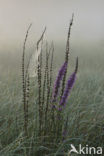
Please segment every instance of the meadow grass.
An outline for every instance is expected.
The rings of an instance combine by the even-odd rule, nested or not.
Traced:
[[[29,134],[28,138],[24,137],[23,132],[23,128],[24,118],[22,102],[22,96],[21,79],[17,79],[15,74],[12,78],[10,73],[1,79],[0,84],[0,141],[0,156],[13,156],[17,155],[21,156],[26,155],[26,147],[29,151],[30,155],[31,156],[37,151],[44,151],[44,150],[48,151],[48,155],[52,155],[60,153],[64,148],[67,152],[70,147],[70,143],[74,143],[76,146],[80,143],[84,145],[88,144],[92,146],[103,146],[104,134],[104,117],[103,113],[104,107],[104,83],[103,78],[104,76],[103,71],[103,67],[98,68],[95,64],[95,69],[91,69],[90,67],[95,61],[86,66],[86,70],[82,69],[84,67],[79,65],[80,67],[77,77],[76,83],[72,91],[64,111],[65,117],[66,117],[68,113],[68,133],[66,141],[58,144],[53,141],[45,143],[41,143],[42,136],[37,138],[38,133],[37,128],[38,121],[37,100],[38,96],[37,91],[37,85],[35,85],[35,80],[31,81],[31,86],[29,106],[29,113],[28,130]],[[27,142],[27,147],[26,145]]]
[[[103,147],[104,133],[104,117],[103,113],[104,107],[104,83],[103,64],[100,60],[95,54],[89,57],[83,56],[80,54],[78,55],[79,61],[79,67],[76,81],[74,86],[67,101],[66,105],[62,113],[60,113],[62,116],[61,120],[57,118],[59,114],[58,112],[51,112],[50,105],[52,97],[52,93],[55,79],[60,68],[60,65],[56,65],[56,70],[54,67],[53,59],[55,54],[55,50],[53,56],[53,48],[50,49],[47,44],[46,51],[46,56],[41,56],[40,54],[39,61],[43,58],[43,62],[39,62],[38,67],[38,77],[29,78],[29,79],[26,83],[29,81],[29,89],[28,110],[25,112],[23,104],[27,104],[26,99],[23,101],[23,97],[28,98],[23,95],[24,91],[22,87],[23,83],[25,86],[25,78],[22,84],[21,79],[20,72],[17,77],[17,73],[6,72],[1,76],[0,81],[0,156],[62,156],[60,155],[67,156],[68,151],[70,148],[70,144],[73,144],[77,147],[79,144],[92,146],[97,147]],[[69,61],[69,64],[66,78],[67,80],[69,76],[74,70],[75,66],[75,60],[73,61]],[[67,129],[67,134],[63,139],[62,131]],[[62,59],[62,63],[65,61]],[[72,53],[71,56],[74,57]],[[24,78],[26,76],[22,75]]]

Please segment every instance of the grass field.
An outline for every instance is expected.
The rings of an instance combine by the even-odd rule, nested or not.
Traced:
[[[55,135],[51,138],[51,134],[47,132],[44,136],[43,133],[39,134],[39,130],[38,125],[39,125],[38,98],[38,87],[37,78],[30,78],[30,93],[28,107],[28,135],[24,135],[24,112],[22,98],[23,100],[22,89],[22,78],[20,69],[12,69],[12,67],[2,67],[0,73],[0,134],[0,156],[56,156],[67,156],[68,150],[70,150],[70,144],[73,144],[77,147],[80,143],[84,146],[88,145],[89,146],[99,147],[104,147],[104,73],[103,54],[94,53],[90,54],[91,53],[84,54],[79,52],[77,55],[79,59],[79,65],[76,82],[67,101],[66,106],[63,112],[64,120],[58,120],[56,123],[60,125],[61,122],[65,123],[65,120],[68,115],[67,130],[67,136],[63,142],[61,135],[59,141],[56,140]],[[59,70],[60,66],[64,60],[62,57],[64,54],[63,52],[59,57],[57,51],[54,55],[54,58],[56,54],[53,66],[53,70],[54,74],[52,86],[53,88],[54,81]],[[75,53],[71,53],[69,60],[68,76],[74,70],[75,66],[75,60],[76,56]],[[49,132],[50,128],[51,127],[47,127]],[[62,60],[57,63],[57,59],[58,60]],[[48,118],[50,118],[50,114],[48,114]]]

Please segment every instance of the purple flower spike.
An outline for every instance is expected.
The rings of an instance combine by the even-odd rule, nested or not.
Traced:
[[[56,79],[54,87],[53,96],[52,102],[56,102],[56,100],[60,86],[61,81],[63,77],[67,67],[67,62],[65,62],[60,69],[58,73],[58,75]]]
[[[60,107],[59,106],[58,111],[62,111],[62,107]]]
[[[65,106],[68,96],[69,95],[72,88],[74,84],[76,78],[76,74],[78,69],[78,57],[76,61],[76,66],[75,70],[70,77],[67,82],[65,90],[63,95],[59,104],[61,106]]]
[[[52,105],[52,109],[56,109],[56,106],[54,105]]]

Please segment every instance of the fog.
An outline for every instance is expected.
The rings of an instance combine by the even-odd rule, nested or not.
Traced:
[[[70,18],[71,20],[72,13],[74,13],[74,21],[71,33],[71,38],[70,42],[71,44],[71,48],[74,54],[75,53],[82,52],[83,54],[87,53],[98,52],[98,53],[104,51],[104,29],[103,31],[104,25],[104,1],[102,0],[0,0],[0,57],[1,57],[0,61],[4,63],[5,63],[5,61],[9,59],[14,60],[11,58],[18,58],[18,53],[23,51],[22,50],[22,46],[26,30],[29,24],[32,23],[32,27],[29,36],[29,43],[28,41],[27,49],[34,46],[45,26],[47,27],[46,37],[49,42],[53,40],[55,44],[56,47],[59,47],[59,49],[64,50],[67,34]],[[13,54],[16,52],[16,55]]]

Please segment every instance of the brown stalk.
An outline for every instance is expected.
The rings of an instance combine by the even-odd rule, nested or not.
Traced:
[[[31,28],[32,24],[30,24],[27,30],[24,42],[23,46],[23,50],[22,61],[22,78],[23,92],[23,98],[24,112],[24,132],[26,136],[27,134],[27,125],[28,127],[27,122],[27,116],[26,112],[27,114],[26,105],[26,88],[25,75],[25,52],[26,44],[29,32],[30,28]]]
[[[42,72],[41,74],[42,70],[41,72],[42,68],[42,55],[41,53],[40,56],[38,58],[38,65],[37,69],[38,73],[38,97],[39,111],[39,135],[41,135],[42,125],[42,115],[43,117],[42,110],[42,96],[41,98],[42,94],[41,96],[42,92],[41,94],[42,90],[41,84],[42,86],[41,82],[42,84]],[[42,41],[46,30],[46,26],[40,38],[37,43],[37,50],[38,50],[40,42]],[[40,52],[42,53],[42,51]]]
[[[70,55],[69,49],[70,51],[69,46],[69,42],[71,30],[73,23],[74,14],[72,14],[72,18],[69,24],[69,27],[67,39],[66,47],[65,60],[67,63],[68,66],[69,58],[69,53]],[[65,84],[67,72],[67,67],[65,71],[65,72],[62,83],[62,88],[60,98],[61,99],[65,88]]]

